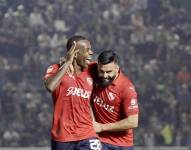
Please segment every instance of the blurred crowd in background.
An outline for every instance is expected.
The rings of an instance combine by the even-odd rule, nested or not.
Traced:
[[[96,57],[103,50],[112,49],[119,55],[121,68],[135,84],[139,95],[140,117],[139,128],[135,130],[135,146],[191,146],[191,37],[191,21],[190,10],[191,2],[183,0],[182,1],[174,0],[35,0],[0,0],[0,89],[0,146],[50,146],[50,131],[52,116],[52,101],[50,93],[47,92],[43,85],[42,79],[46,69],[50,64],[58,62],[61,56],[65,54],[65,45],[69,37],[73,35],[83,35],[90,39]]]

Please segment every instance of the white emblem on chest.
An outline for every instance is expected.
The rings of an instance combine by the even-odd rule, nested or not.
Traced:
[[[116,98],[116,94],[115,94],[111,92],[110,92],[107,94],[110,101],[112,101]]]

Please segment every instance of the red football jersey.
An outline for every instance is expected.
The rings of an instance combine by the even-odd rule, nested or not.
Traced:
[[[137,101],[137,94],[135,90],[134,86],[128,78],[120,71],[120,73],[118,77],[110,85],[105,88],[100,88],[96,87],[93,91],[92,98],[95,117],[97,122],[102,123],[110,123],[118,121],[123,119],[129,116],[130,115],[138,114],[139,111]],[[129,129],[125,131],[115,132],[103,132],[99,134],[100,140],[103,142],[119,146],[133,146],[133,129]]]
[[[93,81],[90,75],[89,76],[88,68],[81,73],[78,74],[74,76],[66,74],[62,78],[61,82],[56,89],[52,94],[52,95],[54,102],[54,111],[53,122],[51,132],[53,140],[58,141],[66,142],[71,141],[76,141],[96,136],[96,134],[93,128],[91,115],[90,114],[90,98],[93,87]],[[51,76],[55,74],[58,70],[60,66],[57,64],[53,64],[55,65],[52,65],[48,68],[44,78],[46,79]]]

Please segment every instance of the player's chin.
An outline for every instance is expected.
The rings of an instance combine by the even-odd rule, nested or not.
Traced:
[[[102,82],[105,84],[109,84],[110,82],[110,80],[105,78],[102,78]]]
[[[88,63],[88,64],[92,62],[92,61],[91,57],[90,59],[86,59],[86,63]]]
[[[85,61],[85,65],[88,66],[91,62],[91,60],[86,59]]]
[[[100,84],[101,87],[106,87],[111,84],[111,82],[107,80],[102,80],[102,82]]]
[[[90,63],[85,62],[83,65],[84,68],[87,68],[89,64]]]

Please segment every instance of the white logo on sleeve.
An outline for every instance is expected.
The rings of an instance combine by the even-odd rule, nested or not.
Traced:
[[[48,73],[52,72],[53,68],[53,66],[49,66],[47,70],[47,74]]]
[[[129,110],[136,109],[138,108],[137,99],[133,98],[132,98],[130,102],[130,105],[128,107]]]
[[[136,103],[137,100],[133,98],[134,99],[131,99],[130,105],[132,106],[136,105],[137,101]]]
[[[135,88],[131,86],[130,85],[129,89],[135,91]]]
[[[109,100],[111,100],[111,101],[115,99],[116,95],[111,92],[108,93]]]

